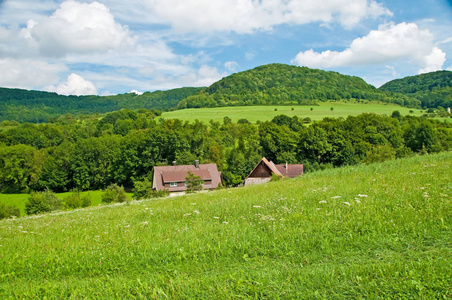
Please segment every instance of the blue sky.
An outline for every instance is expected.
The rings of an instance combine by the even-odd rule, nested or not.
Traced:
[[[270,63],[282,63],[334,71],[360,77],[377,87],[390,80],[438,70],[452,70],[452,0],[405,1],[349,0],[139,0],[132,1],[116,0],[85,1],[81,0],[0,0],[0,87],[8,87],[52,91],[62,94],[96,94],[103,95],[161,90],[187,86],[207,86],[227,75]]]

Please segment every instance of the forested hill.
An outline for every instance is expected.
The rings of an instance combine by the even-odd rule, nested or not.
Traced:
[[[0,88],[0,122],[6,120],[12,120],[20,122],[45,122],[53,117],[57,117],[69,113],[75,115],[81,114],[102,113],[110,112],[119,110],[123,108],[134,109],[144,108],[149,109],[165,110],[175,107],[181,100],[202,90],[204,88],[196,88],[188,87],[164,91],[147,92],[141,95],[133,93],[123,94],[111,96],[66,96],[53,93],[38,91],[32,91],[17,89]]]
[[[399,92],[418,99],[422,102],[422,107],[429,108],[435,108],[439,106],[444,107],[442,108],[452,107],[452,71],[438,71],[429,73],[393,80],[380,87],[381,91]]]
[[[421,103],[413,98],[396,93],[383,92],[368,84],[362,78],[343,75],[336,72],[329,72],[321,70],[282,64],[270,64],[261,66],[251,70],[233,74],[213,84],[199,93],[182,100],[178,105],[179,109],[187,108],[233,106],[281,104],[310,104],[315,101],[340,100],[345,99],[376,100],[414,107],[418,107]]]

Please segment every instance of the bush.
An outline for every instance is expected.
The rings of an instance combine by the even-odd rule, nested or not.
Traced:
[[[0,203],[0,219],[7,218],[9,218],[13,216],[18,217],[20,216],[20,211],[17,207],[12,205],[8,205],[8,206],[1,202]]]
[[[81,196],[79,191],[75,189],[73,191],[72,189],[72,194],[65,198],[64,201],[64,206],[68,209],[74,209],[82,207],[87,207],[91,205],[91,198],[89,194],[84,196]]]
[[[25,210],[28,215],[41,213],[46,212],[50,212],[61,208],[61,200],[57,198],[55,194],[51,190],[47,190],[43,192],[33,192],[31,193],[25,206]]]
[[[128,200],[125,192],[123,188],[124,187],[120,187],[116,184],[110,184],[104,192],[101,197],[102,201],[102,203],[111,203],[113,202],[120,203],[124,202]]]
[[[135,181],[134,184],[133,194],[133,198],[137,200],[151,198],[152,188],[152,184],[153,183],[148,180],[143,180],[145,181]]]

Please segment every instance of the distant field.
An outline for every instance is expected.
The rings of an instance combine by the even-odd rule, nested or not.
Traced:
[[[62,213],[58,213],[0,221],[0,299],[452,299],[452,237],[452,153],[442,153],[389,161],[378,164],[353,166],[310,173],[298,178],[259,185],[156,200],[135,201],[122,205],[99,206]]]
[[[241,119],[246,119],[251,122],[271,120],[274,117],[281,114],[303,118],[309,117],[313,120],[321,120],[326,117],[342,117],[355,116],[364,113],[373,113],[391,115],[393,111],[397,110],[403,115],[408,115],[421,116],[425,113],[421,110],[408,108],[395,105],[373,103],[365,104],[337,102],[320,102],[318,106],[256,106],[234,107],[188,109],[174,111],[168,112],[164,112],[161,117],[169,119],[180,119],[186,121],[193,121],[197,119],[202,122],[209,122],[211,119],[222,122],[225,116],[230,117],[234,123]],[[411,109],[414,113],[409,113]]]
[[[0,194],[0,201],[8,205],[14,205],[19,208],[21,212],[21,216],[25,216],[25,206],[28,200],[29,194]],[[89,194],[91,197],[91,205],[94,206],[101,204],[101,196],[103,193],[103,191],[86,191],[81,193],[82,196]],[[70,191],[65,193],[56,193],[56,195],[59,199],[63,199],[70,195]],[[131,200],[132,194],[128,193],[127,195]]]

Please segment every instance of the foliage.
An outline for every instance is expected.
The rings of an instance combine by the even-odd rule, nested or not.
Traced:
[[[320,70],[281,64],[269,64],[228,76],[206,88],[198,93],[181,100],[177,107],[179,109],[209,107],[238,106],[287,104],[296,104],[311,105],[316,103],[316,101],[345,100],[355,99],[360,100],[377,100],[389,103],[395,103],[407,106],[416,107],[420,105],[420,101],[401,94],[384,92],[368,84],[361,78],[343,75],[335,72],[328,72]]]
[[[51,190],[46,190],[42,192],[31,192],[25,207],[25,210],[28,215],[37,214],[59,210],[61,207],[61,200],[57,198],[57,197]]]
[[[0,122],[4,120],[14,120],[20,122],[33,122],[38,123],[57,119],[60,115],[70,114],[74,115],[100,113],[115,111],[125,108],[135,110],[144,108],[149,110],[150,114],[155,113],[154,116],[160,114],[159,110],[167,110],[177,105],[179,101],[187,97],[200,91],[203,88],[182,88],[165,91],[146,92],[141,95],[133,93],[123,94],[111,96],[66,96],[53,93],[16,89],[0,88]]]
[[[197,191],[202,190],[202,187],[203,181],[202,181],[200,176],[196,176],[190,171],[189,170],[186,177],[185,178],[186,184],[187,190],[186,188],[186,193],[193,193]]]
[[[437,71],[434,72],[407,77],[400,79],[393,80],[381,86],[379,90],[402,93],[408,96],[416,98],[421,101],[422,108],[437,108],[441,106],[442,108],[452,107],[452,71]]]
[[[106,203],[109,204],[114,202],[115,203],[121,203],[127,201],[128,201],[124,188],[119,186],[116,184],[112,184],[107,187],[102,195],[102,203]]]
[[[14,205],[5,205],[4,203],[0,202],[0,219],[8,218],[13,217],[20,217],[20,210]]]
[[[70,195],[63,199],[63,206],[68,209],[74,209],[83,207],[87,207],[91,206],[91,198],[90,194],[87,194],[82,196],[79,190],[75,189],[74,189]]]
[[[153,195],[152,182],[146,179],[142,181],[134,181],[133,198],[136,200],[153,198]]]

